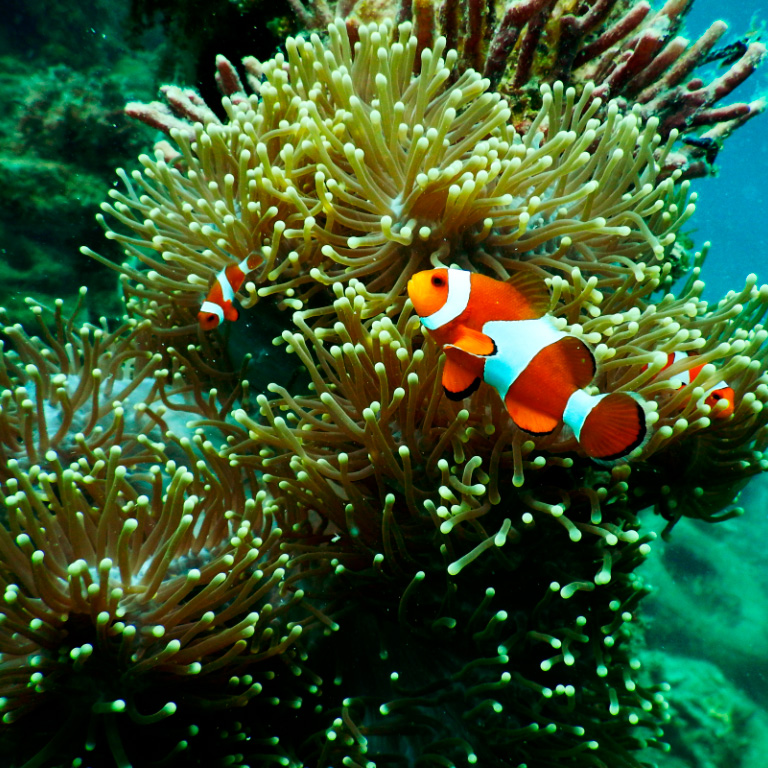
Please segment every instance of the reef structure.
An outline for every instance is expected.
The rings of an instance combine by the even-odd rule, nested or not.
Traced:
[[[248,60],[249,96],[229,63],[219,59],[225,121],[187,91],[164,92],[184,120],[157,106],[131,110],[167,129],[170,137],[114,190],[100,220],[127,257],[119,268],[128,317],[119,329],[73,326],[57,309],[35,338],[9,325],[1,382],[4,517],[0,526],[0,574],[6,595],[0,634],[3,740],[27,766],[51,764],[51,754],[137,765],[145,757],[131,736],[137,728],[163,728],[166,752],[150,759],[168,764],[326,766],[642,766],[663,743],[664,687],[640,684],[637,607],[647,589],[634,571],[651,550],[637,513],[652,504],[673,522],[684,514],[713,521],[737,513],[731,502],[751,476],[765,468],[767,289],[753,277],[713,307],[701,299],[703,252],[689,258],[677,242],[696,204],[685,169],[669,159],[677,150],[678,129],[619,100],[603,100],[596,85],[541,84],[525,120],[516,119],[514,97],[500,94],[440,38],[425,40],[416,22],[351,25],[341,17],[321,35],[289,39],[284,53],[263,64]],[[453,264],[506,279],[518,270],[534,271],[547,281],[551,315],[595,350],[600,391],[634,390],[645,400],[652,436],[627,463],[601,467],[585,457],[567,429],[536,437],[514,427],[496,394],[484,386],[460,404],[441,396],[441,353],[423,334],[402,289],[409,275],[425,266]],[[203,335],[195,318],[210,285],[243,259],[259,261],[238,291],[248,343],[259,344],[259,320],[282,311],[285,329],[277,340],[304,372],[255,393],[227,360],[225,327]],[[39,712],[73,695],[78,704],[64,733],[52,725],[36,754],[22,737]],[[723,379],[735,391],[733,413],[726,418],[705,397]],[[191,749],[204,728],[223,735],[204,755]],[[701,372],[683,387],[673,377],[696,366]],[[668,368],[669,353],[690,353]]]
[[[472,0],[440,3],[399,0],[372,3],[363,0],[329,3],[325,0],[289,0],[304,28],[322,31],[334,17],[344,19],[351,39],[356,41],[361,24],[386,20],[397,22],[412,20],[418,51],[433,46],[441,35],[457,54],[454,76],[471,68],[479,72],[511,101],[515,126],[525,123],[539,102],[539,85],[558,81],[581,88],[591,82],[602,100],[616,99],[624,108],[637,104],[645,120],[655,115],[660,121],[660,131],[664,139],[674,127],[689,139],[673,157],[688,178],[710,173],[717,148],[732,131],[765,108],[764,100],[714,106],[752,73],[765,54],[765,46],[753,34],[717,48],[728,27],[724,21],[717,20],[693,43],[680,32],[694,0],[668,0],[655,10],[650,2],[629,0],[597,0],[583,3],[572,0],[513,0],[507,3]],[[711,81],[691,75],[715,60],[729,68]]]

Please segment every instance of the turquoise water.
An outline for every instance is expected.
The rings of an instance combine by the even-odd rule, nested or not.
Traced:
[[[768,281],[768,229],[764,215],[768,204],[768,120],[757,117],[737,131],[728,141],[718,157],[719,177],[701,181],[695,185],[700,195],[694,223],[698,230],[695,237],[698,246],[707,239],[713,243],[705,274],[710,288],[705,295],[711,298],[719,297],[726,288],[739,288],[745,275],[754,272],[764,281]],[[703,30],[716,18],[728,21],[730,28],[726,42],[736,39],[739,33],[760,26],[766,22],[765,6],[758,0],[743,2],[736,0],[696,0],[689,16],[688,28],[693,36]],[[764,67],[734,92],[741,100],[750,101],[761,95],[768,95],[768,70]]]

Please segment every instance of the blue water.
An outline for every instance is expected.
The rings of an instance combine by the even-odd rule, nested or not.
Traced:
[[[762,282],[768,282],[768,229],[766,225],[766,207],[768,203],[768,113],[754,118],[730,137],[717,158],[720,173],[718,177],[696,182],[695,187],[699,193],[698,208],[693,221],[696,231],[693,237],[698,247],[707,239],[713,244],[703,277],[707,284],[706,298],[718,298],[725,290],[740,287],[746,275],[754,271]],[[716,18],[727,21],[731,27],[724,42],[731,42],[750,29],[756,13],[764,20],[768,19],[768,9],[762,0],[697,0],[688,18],[687,35],[692,38],[703,31]],[[734,92],[738,99],[749,101],[762,94],[768,96],[768,68],[764,65]],[[737,100],[732,97],[723,103]]]

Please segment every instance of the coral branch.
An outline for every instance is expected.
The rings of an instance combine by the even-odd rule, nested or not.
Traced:
[[[519,46],[519,50],[514,74],[512,78],[512,88],[519,88],[530,80],[532,67],[542,34],[548,19],[548,15],[557,0],[550,0],[549,4],[545,3],[528,21]]]
[[[638,94],[636,100],[640,103],[646,103],[657,97],[662,91],[668,90],[679,84],[686,76],[690,74],[705,57],[714,46],[717,41],[727,30],[727,25],[723,22],[715,22],[694,45],[686,49],[664,75],[654,82],[652,86]]]
[[[540,12],[551,3],[551,0],[515,0],[507,6],[491,41],[483,71],[484,76],[488,77],[494,82],[498,82],[504,73],[507,60],[517,41],[523,27],[536,14]]]
[[[713,110],[701,116],[701,111],[728,95],[752,73],[765,56],[766,48],[762,43],[752,43],[748,47],[743,56],[722,75],[706,85],[699,80],[690,81],[687,85],[666,89],[663,84],[660,88],[653,88],[654,97],[643,103],[643,113],[658,115],[662,118],[661,127],[662,132],[667,133],[673,129],[683,130],[695,125],[710,124],[712,120],[722,119],[731,120],[735,115],[728,111]],[[748,107],[744,104],[731,105],[743,115],[748,113],[743,109]],[[687,62],[683,71],[690,71]]]
[[[600,57],[614,46],[618,44],[632,32],[639,27],[651,9],[649,2],[641,2],[632,6],[624,17],[623,17],[604,32],[593,42],[583,48],[574,56],[572,65],[573,69],[577,69],[588,62]],[[577,29],[580,38],[591,29],[569,17],[568,26]],[[574,32],[573,37],[577,37]]]
[[[232,98],[233,102],[245,98],[245,90],[236,69],[227,58],[220,54],[216,56],[216,83],[221,93]]]

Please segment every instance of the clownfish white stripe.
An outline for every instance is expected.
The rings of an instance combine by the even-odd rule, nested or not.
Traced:
[[[224,321],[224,312],[221,306],[215,303],[205,300],[202,304],[200,309],[200,313],[212,314],[218,317],[218,322],[221,323]]]
[[[471,273],[462,270],[448,269],[448,296],[443,306],[437,311],[427,317],[421,318],[422,323],[428,330],[435,330],[454,320],[465,311],[469,303],[471,291]]]
[[[221,288],[223,300],[225,302],[230,302],[234,300],[234,292],[227,275],[226,274],[226,268],[217,273],[216,278]]]
[[[580,440],[581,431],[588,416],[595,407],[606,395],[591,395],[583,390],[576,390],[569,398],[563,413],[562,421],[571,428],[577,440]]]
[[[669,379],[669,381],[679,387],[690,384],[692,380],[691,375],[691,369],[687,369],[682,371]],[[667,367],[681,360],[687,359],[688,356],[686,352],[675,351],[672,355],[672,360],[667,362]]]
[[[668,379],[668,381],[679,387],[685,386],[692,383],[696,378],[701,370],[702,364],[684,370]],[[688,359],[689,356],[687,352],[676,351],[671,355],[672,359],[666,366],[670,366],[678,361]],[[729,387],[729,384],[723,380],[708,389],[705,394],[708,395],[717,390]]]
[[[453,400],[466,399],[483,381],[498,392],[513,423],[521,430],[539,436],[553,433],[564,423],[575,435],[584,454],[596,461],[609,464],[627,459],[640,449],[649,432],[642,398],[632,393],[618,392],[592,396],[585,389],[595,377],[595,357],[580,338],[561,329],[563,323],[550,314],[551,297],[545,284],[532,273],[521,273],[504,282],[478,274],[440,268],[416,273],[408,282],[409,296],[430,337],[446,351],[442,372],[442,382],[446,395]]]
[[[244,258],[237,266],[238,268],[243,274],[245,277],[254,268],[250,266],[249,261],[249,257]]]
[[[485,361],[484,375],[485,381],[496,389],[503,399],[509,389],[540,351],[546,347],[570,335],[557,329],[554,318],[549,315],[537,319],[512,321],[491,321],[484,324],[482,332],[494,340],[497,352]]]

